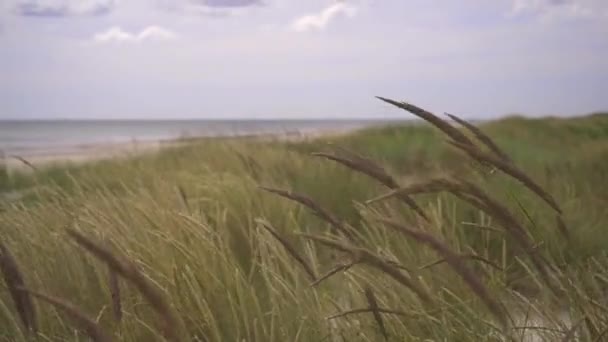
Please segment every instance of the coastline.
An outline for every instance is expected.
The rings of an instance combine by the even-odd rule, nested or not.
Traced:
[[[170,139],[148,140],[134,140],[126,142],[101,143],[71,146],[41,153],[25,154],[21,155],[13,154],[0,155],[0,165],[4,165],[9,172],[26,172],[53,165],[73,165],[102,160],[127,158],[146,153],[154,153],[166,148],[182,146],[192,144],[200,143],[206,140],[224,139],[235,140],[252,139],[258,141],[277,141],[294,142],[320,138],[335,137],[352,133],[365,128],[361,127],[355,128],[349,127],[340,129],[321,129],[314,131],[294,131],[279,133],[268,133],[241,135],[228,135],[204,136]]]
[[[93,144],[77,146],[68,146],[62,149],[56,149],[51,152],[47,152],[21,155],[13,154],[4,156],[4,163],[9,171],[30,171],[34,169],[55,164],[77,164],[100,160],[118,158],[123,158],[143,153],[158,151],[167,146],[174,146],[180,143],[177,141],[155,141]]]

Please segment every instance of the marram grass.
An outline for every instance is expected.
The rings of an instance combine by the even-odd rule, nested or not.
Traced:
[[[21,192],[22,199],[0,201],[0,235],[2,280],[0,290],[0,341],[64,341],[68,340],[127,341],[600,341],[608,339],[608,236],[605,231],[608,220],[608,115],[595,115],[574,119],[534,119],[510,118],[477,126],[451,115],[444,118],[407,103],[382,99],[431,123],[369,129],[346,136],[298,142],[274,142],[210,139],[126,160],[101,161],[78,166],[41,167],[26,174],[2,173],[2,189]]]

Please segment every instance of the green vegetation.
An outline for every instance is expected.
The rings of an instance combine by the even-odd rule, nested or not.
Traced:
[[[385,339],[407,341],[521,341],[533,334],[545,341],[601,341],[608,337],[608,233],[608,114],[573,119],[536,119],[510,118],[481,125],[482,129],[514,162],[502,159],[465,129],[458,129],[468,137],[460,148],[447,142],[462,139],[455,133],[450,137],[427,124],[374,128],[346,136],[299,142],[211,139],[125,160],[106,160],[78,166],[58,166],[27,174],[5,175],[4,188],[25,194],[22,199],[0,203],[0,259],[5,283],[0,292],[0,341],[31,341],[27,326],[36,326],[37,341],[83,340],[87,334],[95,340],[140,341],[168,340],[199,341],[380,341]],[[527,186],[496,168],[496,161],[521,170],[557,202],[562,215]],[[395,197],[366,202],[391,191],[366,172],[410,190],[401,200]],[[351,168],[312,153],[323,152],[351,164]],[[491,158],[481,163],[464,152],[466,148]],[[427,219],[416,213],[402,199],[414,199]],[[37,293],[30,297],[23,287]],[[321,277],[335,268],[336,274]]]

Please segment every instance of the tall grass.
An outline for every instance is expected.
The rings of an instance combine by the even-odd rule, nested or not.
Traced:
[[[606,189],[608,182],[608,117],[599,115],[567,120],[510,118],[476,127],[454,116],[454,123],[410,104],[384,99],[388,103],[414,113],[432,124],[370,129],[347,136],[299,142],[209,140],[121,161],[101,161],[79,166],[41,168],[28,175],[7,175],[7,189],[24,193],[24,198],[0,202],[0,236],[4,285],[0,290],[0,341],[30,341],[32,333],[47,341],[78,340],[87,335],[97,340],[136,341],[366,341],[391,340],[420,341],[525,341],[533,337],[548,341],[602,341],[607,335],[608,235],[602,233],[608,220]]]

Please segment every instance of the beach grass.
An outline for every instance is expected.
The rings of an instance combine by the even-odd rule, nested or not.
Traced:
[[[394,111],[408,110],[428,121],[374,128],[345,135],[290,142],[249,139],[207,139],[119,160],[101,160],[79,165],[55,165],[24,173],[0,171],[3,191],[22,194],[16,199],[4,198],[0,204],[0,260],[3,272],[0,293],[0,340],[21,341],[109,340],[122,341],[530,341],[602,341],[608,337],[608,209],[608,113],[568,119],[512,117],[475,126],[443,115],[432,118],[412,105],[394,102]]]

